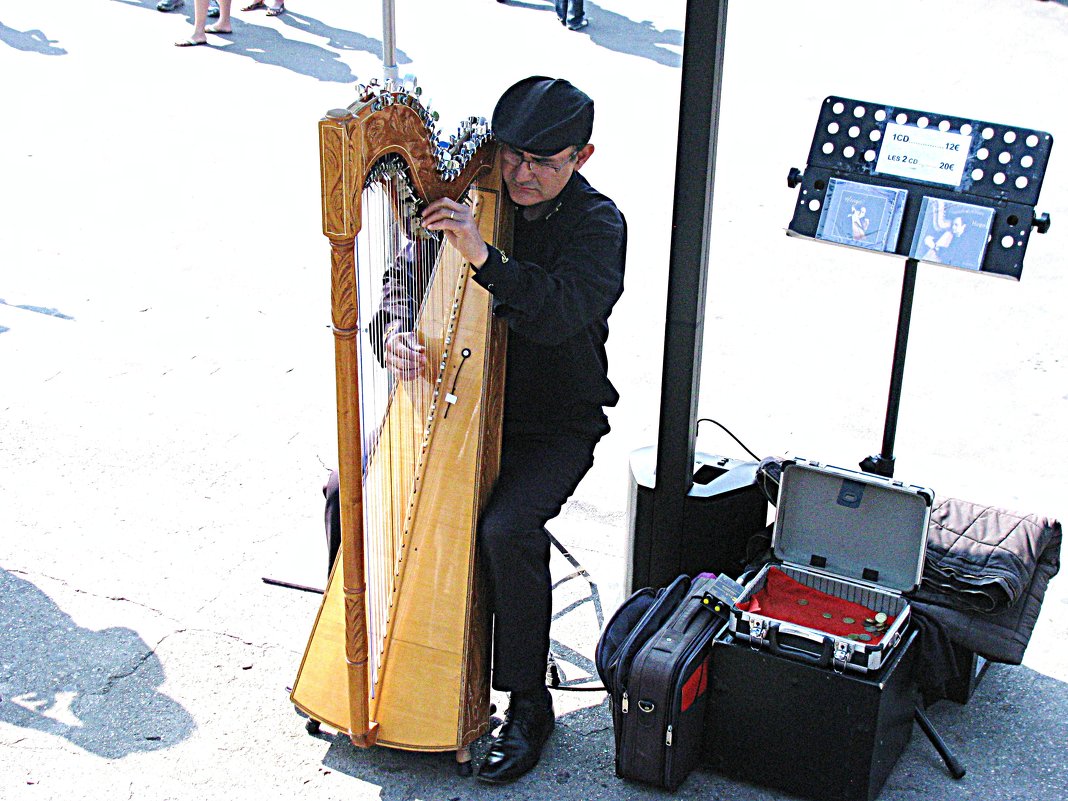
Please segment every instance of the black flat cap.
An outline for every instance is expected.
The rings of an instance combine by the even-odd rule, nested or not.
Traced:
[[[594,104],[591,98],[566,80],[539,76],[533,76],[518,82],[504,92],[497,104],[492,117],[492,130],[499,140],[517,149],[539,156],[552,156],[570,146],[586,144],[591,136],[594,116]]]

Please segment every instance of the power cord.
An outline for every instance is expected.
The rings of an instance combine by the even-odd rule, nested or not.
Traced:
[[[710,418],[701,418],[697,420],[698,427],[703,422],[710,422],[717,426],[730,436],[739,445],[755,460],[760,461],[761,457],[758,456],[744,444],[741,440],[722,424],[715,420]]]
[[[781,475],[781,461],[773,457],[761,458],[756,454],[732,432],[719,422],[710,418],[699,418],[696,423],[708,422],[717,426],[733,439],[747,454],[760,463],[757,473],[757,479],[760,490],[771,505],[775,506],[777,502],[779,480]]]

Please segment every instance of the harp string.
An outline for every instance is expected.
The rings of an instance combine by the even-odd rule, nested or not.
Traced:
[[[372,697],[386,652],[389,624],[422,462],[435,419],[441,414],[447,388],[443,386],[442,371],[465,263],[442,236],[427,233],[416,224],[420,204],[412,191],[401,159],[388,157],[372,171],[363,191],[361,231],[356,243],[356,279],[358,295],[360,413],[361,417],[366,602]],[[382,306],[384,272],[391,272],[392,280],[399,280],[404,297],[416,301],[411,313],[416,337],[425,349],[426,373],[408,380],[399,380],[380,364],[370,342],[381,335],[376,317]],[[411,269],[394,270],[397,265],[410,265]]]

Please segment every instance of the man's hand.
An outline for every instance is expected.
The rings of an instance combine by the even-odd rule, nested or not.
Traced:
[[[425,347],[420,344],[414,333],[410,332],[398,332],[389,335],[384,344],[385,355],[384,362],[388,370],[400,379],[406,381],[415,379],[425,375],[426,365]]]
[[[470,206],[453,201],[447,198],[442,198],[429,204],[422,214],[422,223],[425,228],[432,231],[443,231],[451,244],[470,263],[477,269],[484,264],[489,254],[488,247],[483,239],[473,216],[473,211]]]

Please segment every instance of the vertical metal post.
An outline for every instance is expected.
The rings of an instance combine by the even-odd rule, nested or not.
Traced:
[[[727,0],[688,0],[685,26],[669,276],[655,486],[653,494],[653,523],[652,564],[663,564],[678,551],[670,545],[682,536],[687,495],[692,487],[704,317],[706,281],[727,10]]]
[[[384,79],[396,81],[398,77],[398,70],[396,62],[395,23],[395,13],[394,0],[383,0],[383,53],[382,58]]]

